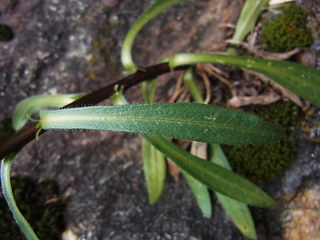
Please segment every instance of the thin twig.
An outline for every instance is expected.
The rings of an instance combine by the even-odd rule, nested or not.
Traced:
[[[178,97],[181,93],[184,90],[182,89],[181,88],[183,77],[183,72],[181,72],[178,77],[177,82],[176,80],[175,90],[172,96],[169,100],[170,103],[172,103],[176,101]]]

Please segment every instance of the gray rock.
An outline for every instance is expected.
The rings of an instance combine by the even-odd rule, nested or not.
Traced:
[[[165,191],[157,204],[149,206],[141,164],[140,137],[135,135],[78,131],[73,132],[51,131],[43,135],[40,140],[31,142],[18,155],[13,166],[13,175],[26,176],[36,179],[54,180],[58,183],[61,193],[60,198],[67,204],[66,220],[69,224],[65,227],[80,239],[190,239],[213,239],[226,240],[245,239],[233,225],[213,196],[213,219],[204,219],[185,181],[175,182],[167,176]],[[41,1],[37,0],[11,1],[5,0],[0,3],[0,22],[11,26],[15,38],[8,42],[0,42],[0,118],[10,117],[18,101],[37,94],[87,92],[94,90],[123,76],[120,61],[120,51],[123,39],[130,27],[140,14],[154,1],[144,0],[81,0],[75,1],[47,0]],[[138,64],[144,66],[156,63],[159,58],[183,51],[202,51],[224,40],[226,34],[220,27],[220,23],[235,22],[240,10],[238,1],[200,0],[186,3],[167,11],[149,24],[138,37],[134,49],[134,57]],[[302,139],[299,159],[277,179],[265,187],[277,200],[289,192],[293,192],[301,186],[304,178],[319,177],[319,143]],[[278,209],[268,210],[254,209],[259,239],[276,239],[281,236],[281,228],[278,224],[281,215]],[[158,94],[164,99],[168,94],[168,89],[175,84],[171,76],[162,78]],[[128,94],[128,99],[133,102],[142,102],[138,88],[133,88]],[[313,130],[314,135],[318,135],[318,129]]]

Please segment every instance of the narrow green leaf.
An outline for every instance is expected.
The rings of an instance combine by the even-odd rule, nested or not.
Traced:
[[[184,83],[187,87],[191,94],[195,102],[199,103],[203,103],[203,99],[199,89],[198,88],[193,77],[192,68],[188,68],[184,73],[183,78]]]
[[[189,0],[158,0],[147,9],[137,20],[131,28],[128,33],[123,43],[123,45],[121,53],[121,58],[122,64],[125,68],[127,71],[127,73],[133,73],[137,71],[139,69],[134,62],[131,55],[131,50],[136,36],[141,29],[151,20],[167,9],[176,5],[183,2],[187,1]]]
[[[145,81],[141,83],[141,88],[144,102],[147,103],[153,103],[154,101],[156,90],[156,79],[150,79],[152,80]]]
[[[144,174],[146,181],[149,203],[152,204],[156,203],[162,193],[165,182],[166,170],[166,163],[165,156],[150,143],[143,138],[142,143],[142,150],[143,166]],[[141,89],[143,97],[145,103],[153,103],[154,101],[156,89],[156,79],[151,79],[153,80],[146,81],[141,84]]]
[[[124,98],[123,89],[117,89],[119,88],[117,84],[114,89],[114,94],[110,96],[110,98],[112,101],[114,105],[127,105],[128,103],[125,97]]]
[[[15,221],[19,227],[22,232],[25,236],[27,240],[38,240],[38,238],[32,228],[28,222],[24,217],[20,211],[15,201],[14,196],[12,190],[11,182],[10,178],[10,174],[12,163],[15,157],[15,154],[12,154],[1,161],[1,186],[3,194],[4,197],[12,214]]]
[[[288,89],[316,105],[320,106],[320,72],[315,69],[303,65],[285,61],[268,60],[254,57],[237,56],[218,54],[178,54],[171,57],[169,60],[170,67],[173,68],[184,65],[203,63],[220,64],[239,67],[243,68],[264,74]]]
[[[204,217],[210,218],[212,215],[212,211],[211,200],[209,192],[207,187],[189,174],[186,171],[182,170],[182,173],[187,182],[191,189],[197,201],[197,203]]]
[[[164,155],[159,151],[151,144],[143,138],[142,141],[142,148],[143,168],[148,194],[149,203],[154,204],[160,197],[163,190],[166,173],[166,164]],[[124,105],[128,104],[128,103],[123,94],[123,91],[118,89],[118,86],[115,87],[115,93],[110,97],[115,105]],[[153,101],[154,91],[146,91],[150,89],[147,85],[143,91],[145,96],[148,100]],[[156,89],[152,86],[155,85],[155,81],[151,81],[150,84],[151,89]]]
[[[231,198],[227,197],[222,194],[216,193],[218,199],[226,212],[230,217],[239,230],[247,237],[251,239],[256,239],[256,233],[254,223],[249,209],[245,203],[237,201]],[[209,159],[214,163],[231,171],[231,168],[224,153],[221,148],[219,144],[210,144],[210,154]]]
[[[211,198],[207,187],[196,179],[189,175],[186,171],[182,171],[183,176],[184,176],[188,183],[192,191],[196,198],[199,207],[205,217],[210,218],[212,214]],[[199,103],[203,103],[203,100],[200,92],[197,86],[193,77],[192,70],[192,68],[190,68],[184,72],[183,76],[183,80],[195,101],[195,102]],[[197,144],[199,144],[196,142],[192,142],[192,145]]]
[[[145,104],[114,106],[102,106],[75,108],[55,110],[44,110],[40,111],[40,124],[43,129],[81,129],[104,130],[131,132],[145,134],[150,134],[204,142],[238,144],[258,143],[276,141],[283,137],[284,133],[282,128],[274,124],[263,121],[257,117],[250,114],[216,106],[194,103],[156,103],[152,104]]]
[[[204,161],[204,160],[192,155],[176,146],[172,144],[166,139],[162,137],[157,137],[150,135],[144,137],[149,141],[158,149],[171,159],[183,170],[211,189],[229,197],[233,198],[237,200],[251,205],[263,207],[270,207],[275,205],[275,201],[256,186],[240,176],[218,165],[208,161]]]
[[[164,155],[158,150],[149,142],[143,138],[142,141],[143,166],[144,173],[146,181],[149,200],[149,204],[154,204],[160,197],[163,190],[166,173],[166,165]]]
[[[216,192],[217,197],[226,212],[230,217],[239,230],[246,236],[249,238],[254,239],[256,238],[256,233],[254,223],[249,210],[246,204],[225,196]],[[210,161],[219,165],[231,171],[231,168],[227,159],[224,153],[219,144],[210,144],[208,153]],[[198,99],[198,102],[203,102],[200,92],[195,83],[195,81],[191,72],[184,75],[184,80],[193,97],[194,99]]]
[[[39,95],[27,98],[19,102],[16,107],[13,116],[12,120],[13,122],[13,127],[16,131],[17,130],[21,129],[27,122],[29,120],[28,116],[30,116],[34,113],[38,111],[40,109],[44,107],[62,107],[78,99],[84,95],[82,94],[66,94],[64,95]]]
[[[253,28],[255,24],[257,19],[263,10],[268,4],[269,0],[246,0],[244,6],[242,10],[239,18],[237,22],[236,29],[232,39],[235,40],[242,41],[246,36]]]

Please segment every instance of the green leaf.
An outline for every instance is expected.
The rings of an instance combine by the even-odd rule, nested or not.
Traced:
[[[202,212],[205,217],[210,218],[212,214],[211,198],[207,187],[196,179],[191,176],[186,172],[182,171],[183,176],[184,176],[188,183],[192,191],[196,198],[198,205]],[[183,80],[188,89],[195,100],[195,102],[199,103],[203,103],[203,100],[200,91],[197,86],[193,77],[192,71],[191,67],[184,72],[183,76]],[[191,152],[195,144],[200,144],[197,142],[192,142],[191,148]]]
[[[141,29],[151,20],[157,16],[162,12],[167,9],[176,5],[183,2],[187,1],[189,0],[158,0],[147,9],[137,20],[131,28],[128,33],[123,43],[123,45],[121,53],[121,58],[122,64],[125,68],[128,71],[125,73],[134,73],[139,69],[134,62],[131,55],[131,50],[136,36]]]
[[[194,78],[193,77],[192,68],[190,68],[186,70],[183,75],[183,79],[184,83],[187,87],[192,96],[195,101],[195,102],[199,103],[203,103],[203,99],[200,91],[198,87],[195,82]]]
[[[110,98],[112,101],[114,105],[124,105],[128,104],[128,103],[125,97],[124,98],[123,89],[117,89],[120,87],[117,85],[115,85],[114,90],[115,91],[110,97]]]
[[[243,234],[249,238],[254,239],[256,238],[255,226],[249,210],[246,204],[235,200],[218,193],[216,193],[218,199],[221,203],[224,209],[237,227]],[[224,153],[219,144],[209,144],[209,157],[210,161],[219,165],[231,171],[231,168],[227,159]],[[184,80],[186,84],[194,99],[197,99],[197,102],[203,102],[201,94],[195,83],[191,70],[191,67],[184,75]]]
[[[263,207],[270,207],[275,205],[275,201],[256,186],[240,176],[218,165],[208,161],[204,161],[204,160],[192,155],[176,146],[172,144],[166,139],[162,137],[157,137],[150,135],[144,137],[149,141],[158,149],[175,162],[181,169],[185,171],[193,177],[213,190],[242,202],[247,203],[251,205]]]
[[[15,157],[15,154],[11,154],[1,161],[1,187],[3,195],[6,201],[15,221],[19,227],[22,232],[25,236],[27,240],[38,240],[38,238],[32,228],[28,222],[24,217],[20,211],[16,203],[12,190],[10,175],[11,168],[13,161]]]
[[[246,36],[253,28],[256,22],[256,21],[260,14],[263,10],[268,4],[269,0],[246,0],[244,6],[242,10],[235,29],[236,29],[232,39],[235,40],[242,41]]]
[[[143,166],[144,174],[146,181],[147,189],[148,193],[149,203],[152,204],[156,203],[162,193],[165,182],[166,170],[166,163],[165,156],[150,143],[143,138],[142,143],[142,150]],[[156,78],[148,81],[144,81],[141,85],[141,89],[144,101],[147,103],[153,103],[154,101],[156,89]]]
[[[166,165],[164,155],[158,150],[149,142],[143,138],[142,141],[143,166],[144,173],[146,181],[148,193],[149,201],[150,204],[154,204],[158,199],[160,197],[163,190],[166,173]]]
[[[165,158],[163,154],[159,151],[151,144],[143,138],[142,141],[142,149],[143,167],[146,183],[148,194],[149,203],[154,205],[161,195],[164,186],[164,182],[166,174],[166,167]],[[115,93],[110,97],[115,105],[124,105],[128,104],[128,103],[123,94],[123,91],[118,89],[118,86],[115,87]],[[143,90],[144,94],[148,100],[153,101],[154,92],[146,90],[150,88],[147,85],[146,88]],[[151,86],[155,85],[155,81],[149,82]],[[155,90],[154,86],[151,88]]]
[[[145,104],[114,106],[102,106],[75,108],[55,110],[44,110],[40,111],[40,124],[43,129],[81,129],[106,130],[158,135],[190,140],[215,143],[243,144],[276,141],[283,137],[284,133],[282,128],[274,124],[262,120],[255,116],[250,114],[216,106],[194,103],[156,103],[152,104]]]
[[[211,200],[209,192],[207,187],[196,179],[187,173],[186,171],[182,170],[182,173],[187,182],[191,189],[197,201],[197,203],[204,217],[210,218],[212,215],[212,211]]]
[[[199,207],[204,217],[210,218],[212,215],[211,197],[208,189],[207,186],[200,182],[196,179],[187,173],[187,172],[183,170],[181,171],[183,175],[191,189],[197,201]],[[196,142],[192,142],[191,145],[190,153],[200,158],[205,159],[207,158],[207,143]]]
[[[12,120],[13,122],[13,127],[16,131],[17,130],[21,129],[27,122],[29,120],[28,116],[30,116],[34,113],[38,111],[40,109],[44,107],[62,107],[78,99],[84,95],[82,94],[66,94],[64,95],[39,95],[31,97],[30,97],[19,102],[16,107],[13,116]]]
[[[152,80],[145,81],[141,83],[141,88],[144,102],[147,103],[153,103],[154,101],[156,90],[156,79],[150,79]]]
[[[256,239],[256,233],[254,223],[248,207],[246,204],[235,200],[218,193],[216,193],[218,199],[226,212],[230,217],[239,230],[247,237],[251,239]],[[210,144],[210,154],[209,158],[212,162],[217,164],[231,171],[231,168],[224,153],[221,148],[219,144]]]
[[[218,54],[178,54],[170,57],[169,61],[170,67],[173,68],[184,65],[203,63],[220,64],[239,67],[264,74],[288,89],[316,105],[320,106],[320,72],[315,69],[303,65],[285,61],[268,60],[254,57],[237,56]]]

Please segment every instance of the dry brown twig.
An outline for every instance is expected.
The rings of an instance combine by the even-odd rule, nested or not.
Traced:
[[[183,76],[184,72],[180,72],[175,86],[175,90],[172,96],[169,100],[170,103],[185,101],[188,101],[189,99],[188,92],[185,86],[182,85],[183,80]]]
[[[258,76],[262,81],[269,84],[275,89],[281,93],[282,97],[283,98],[285,99],[286,98],[290,100],[299,106],[304,110],[308,109],[310,105],[311,104],[307,101],[303,100],[297,95],[286,88],[285,88],[276,82],[262,74],[254,72],[251,73],[254,74]]]
[[[253,104],[254,105],[265,105],[276,102],[277,101],[281,98],[275,91],[271,90],[268,93],[255,96],[235,96],[229,100],[228,99],[227,106],[232,107],[239,107]]]
[[[228,87],[230,91],[232,96],[235,96],[236,92],[233,86],[228,80],[229,75],[225,72],[218,68],[212,65],[208,64],[198,64],[197,66],[197,70],[199,74],[203,79],[208,79],[208,75],[216,78],[223,83]],[[209,80],[205,80],[207,81]]]

